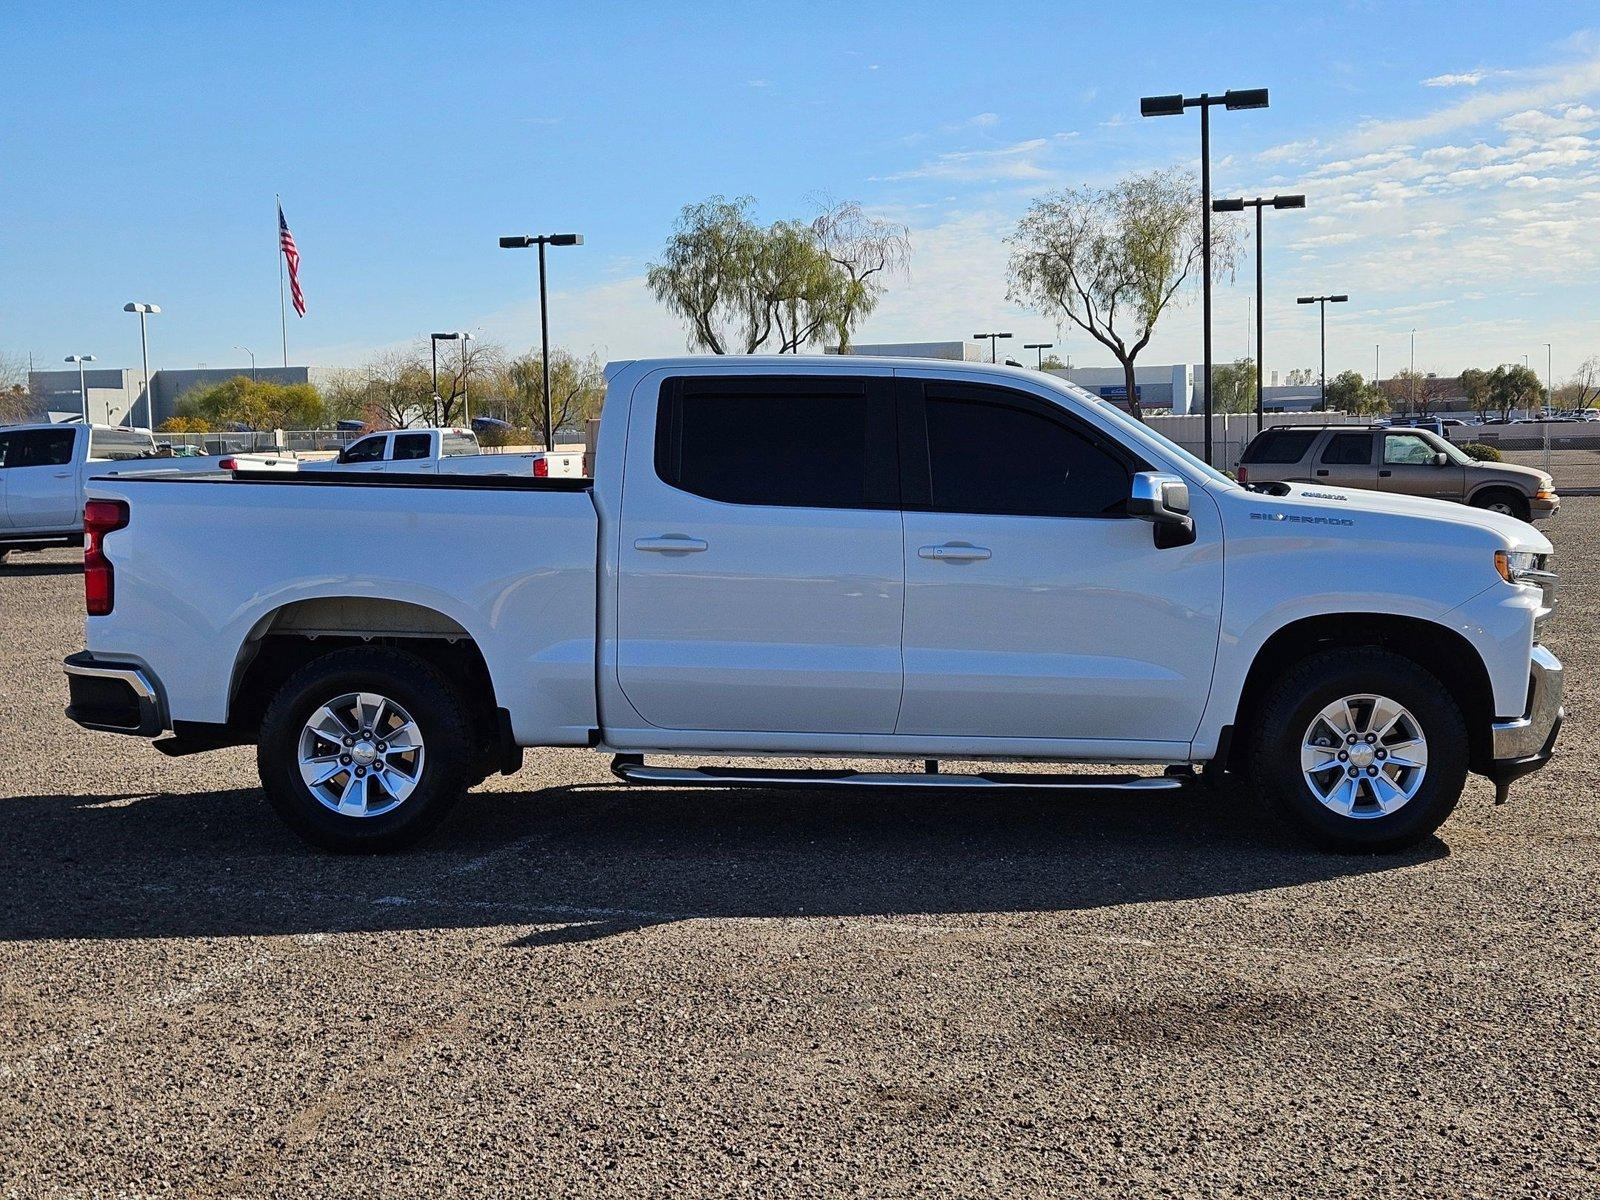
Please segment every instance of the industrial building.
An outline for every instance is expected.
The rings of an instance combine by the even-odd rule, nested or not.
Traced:
[[[194,388],[210,386],[240,376],[253,376],[260,380],[286,384],[314,382],[319,370],[305,366],[263,366],[255,368],[239,367],[154,370],[149,378],[153,413],[148,411],[144,402],[143,374],[140,368],[94,368],[83,371],[84,393],[80,393],[80,376],[76,368],[29,372],[29,390],[51,419],[62,420],[84,417],[94,424],[156,426],[175,415],[178,400]]]

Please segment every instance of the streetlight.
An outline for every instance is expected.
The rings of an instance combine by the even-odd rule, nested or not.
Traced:
[[[1330,302],[1336,303],[1349,301],[1348,295],[1341,294],[1297,298],[1297,304],[1305,304],[1318,303],[1320,308],[1321,352],[1319,411],[1326,411],[1326,304]]]
[[[1037,369],[1042,371],[1042,353],[1043,349],[1053,348],[1053,343],[1034,343],[1030,344],[1024,344],[1024,349],[1034,349],[1038,352],[1037,357]]]
[[[989,340],[991,344],[991,363],[996,363],[997,340],[1013,338],[1013,334],[1008,332],[998,332],[996,333],[977,333],[973,335],[974,340]]]
[[[80,378],[80,397],[81,419],[83,423],[88,424],[87,396],[85,382],[84,363],[96,361],[94,355],[67,355],[63,361],[77,364]]]
[[[1141,115],[1147,117],[1181,115],[1186,107],[1200,108],[1201,146],[1201,199],[1203,278],[1203,348],[1205,389],[1204,406],[1205,423],[1204,458],[1209,465],[1212,457],[1212,415],[1213,411],[1212,364],[1210,203],[1209,109],[1219,103],[1229,110],[1266,108],[1269,103],[1268,89],[1229,90],[1220,98],[1204,93],[1197,97],[1174,95],[1141,98]]]
[[[1380,383],[1379,353],[1380,349],[1380,344],[1374,344],[1374,375],[1373,382],[1374,388],[1379,387]]]
[[[160,314],[161,310],[157,305],[141,302],[130,302],[124,305],[124,312],[138,313],[140,325],[147,426],[153,429],[153,398],[150,391],[150,376],[148,362],[148,349],[146,327],[146,320],[148,315]]]
[[[441,418],[441,407],[442,399],[439,392],[438,377],[437,345],[440,340],[458,340],[462,335],[458,332],[446,332],[430,334],[430,343],[432,362],[433,422],[435,426],[439,425]]]
[[[233,348],[244,351],[250,357],[251,363],[251,374],[252,382],[256,381],[257,377],[256,362],[254,353],[250,348],[240,345],[235,345]]]
[[[1547,399],[1545,409],[1543,427],[1543,468],[1548,474],[1550,471],[1551,446],[1550,433],[1550,419],[1554,416],[1553,401],[1553,352],[1551,343],[1544,343],[1547,350]]]
[[[1220,199],[1212,203],[1212,210],[1218,212],[1240,212],[1248,206],[1255,209],[1256,257],[1256,354],[1257,358],[1256,399],[1257,433],[1261,432],[1264,420],[1263,377],[1264,370],[1263,327],[1264,296],[1263,289],[1262,232],[1262,209],[1269,206],[1275,209],[1304,209],[1306,196],[1300,194],[1270,197]]]
[[[469,429],[471,425],[470,410],[468,396],[468,373],[467,342],[473,339],[473,335],[469,332],[460,333],[462,386],[463,420]]]
[[[551,395],[545,257],[546,245],[567,246],[584,244],[583,234],[569,234],[503,236],[499,238],[499,248],[525,248],[537,245],[540,294],[545,446],[548,451],[554,451],[554,434]]]
[[[1414,411],[1416,407],[1416,383],[1415,360],[1415,328],[1411,328],[1410,333],[1410,356],[1408,372],[1409,407]]]

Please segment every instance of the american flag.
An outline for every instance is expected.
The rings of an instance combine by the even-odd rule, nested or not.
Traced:
[[[299,316],[303,318],[306,312],[305,300],[298,278],[300,258],[293,236],[288,226],[279,202],[278,211],[280,238],[280,247],[288,266],[289,279],[293,306]]]

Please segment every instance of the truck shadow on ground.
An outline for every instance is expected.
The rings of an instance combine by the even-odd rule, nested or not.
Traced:
[[[1068,910],[1247,893],[1411,866],[1448,853],[1437,839],[1400,856],[1350,857],[1308,851],[1243,800],[1198,789],[1152,797],[1041,798],[1038,794],[846,793],[838,790],[690,792],[581,784],[535,792],[477,792],[430,841],[406,853],[351,858],[310,850],[282,828],[257,788],[196,794],[93,797],[35,796],[0,800],[1,939],[239,936],[442,928],[509,927],[518,946],[559,945],[701,916],[783,918]]]

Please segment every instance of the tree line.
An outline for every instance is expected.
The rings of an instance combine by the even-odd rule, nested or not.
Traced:
[[[544,402],[543,358],[536,350],[512,355],[496,343],[476,339],[451,345],[450,353],[440,353],[437,395],[428,343],[381,353],[362,366],[325,372],[317,384],[287,384],[241,376],[190,390],[177,400],[175,415],[160,425],[162,432],[210,432],[243,427],[251,430],[328,428],[342,420],[357,420],[373,428],[464,425],[469,418],[488,417],[501,424],[479,431],[486,443],[511,439],[524,432],[533,440],[541,440]],[[603,366],[598,359],[557,348],[551,351],[551,404],[556,429],[574,429],[599,412],[604,394]]]

